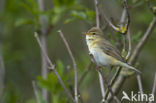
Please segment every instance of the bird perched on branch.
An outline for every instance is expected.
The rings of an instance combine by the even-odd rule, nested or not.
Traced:
[[[102,30],[96,27],[94,27],[92,28],[87,32],[83,34],[87,35],[86,36],[86,40],[88,47],[90,53],[93,57],[97,66],[101,67],[110,66],[121,66],[126,68],[129,69],[133,70],[138,73],[141,74],[141,72],[132,66],[131,66],[125,62],[124,58],[121,55],[120,51],[116,48],[108,41],[102,36],[103,34]]]

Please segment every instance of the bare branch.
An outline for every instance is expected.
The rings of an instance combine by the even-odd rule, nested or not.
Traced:
[[[126,14],[127,12],[125,7],[122,12],[122,13],[120,21],[121,25],[123,26],[126,18]]]
[[[111,23],[111,22],[99,8],[99,10],[103,18],[106,22],[106,24],[107,22],[109,26],[112,27],[113,30],[118,31],[118,27],[117,27]]]
[[[127,14],[126,9],[127,8],[124,8],[122,14],[120,21],[122,27],[124,27],[124,23],[126,18],[126,12]],[[125,53],[126,47],[126,35],[123,35],[123,50]]]
[[[1,76],[0,81],[1,86],[0,91],[0,102],[3,102],[1,101],[4,93],[5,87],[5,68],[3,59],[2,55],[1,44],[0,45],[0,78]]]
[[[78,86],[79,88],[81,84],[84,79],[87,75],[90,69],[91,71],[93,64],[91,61],[90,63],[85,70],[80,78],[79,83],[78,81]]]
[[[35,81],[32,81],[32,84],[34,91],[37,102],[37,103],[41,103],[38,91]]]
[[[110,84],[111,89],[117,79],[121,71],[121,67],[118,67],[117,70],[110,83]],[[105,101],[107,99],[109,92],[107,88],[105,96]]]
[[[120,22],[122,27],[124,26],[123,23],[125,22],[126,16],[127,14],[127,22],[125,31],[122,33],[126,34],[128,30],[130,23],[130,16],[128,8],[127,0],[123,0],[124,6],[124,7],[121,18]]]
[[[139,75],[137,75],[137,79],[139,88],[140,93],[143,94],[143,89],[141,80],[141,76]]]
[[[131,36],[130,29],[128,29],[128,36],[127,34],[128,38],[128,52],[126,56],[126,60],[128,60],[131,54],[132,49],[132,45]]]
[[[55,67],[48,56],[45,50],[42,45],[37,33],[36,31],[35,33],[35,37],[39,45],[44,56],[45,56],[46,60],[50,66],[50,70],[51,68],[58,79],[59,81],[59,82],[64,89],[69,98],[74,102],[72,103],[76,103],[72,95],[68,89],[66,87],[63,81],[56,70]]]
[[[128,9],[127,1],[125,0],[123,0],[124,5],[124,9],[122,14],[121,19],[120,21],[121,25],[122,26],[118,27],[112,24],[111,22],[104,14],[100,9],[100,11],[102,15],[102,16],[107,23],[108,23],[111,28],[112,26],[112,29],[123,34],[126,34],[127,33],[130,22],[130,17]],[[125,20],[126,15],[127,13],[127,16],[128,20],[126,25],[124,26],[123,24]]]
[[[42,45],[38,35],[36,31],[35,34],[36,35],[34,35],[37,40],[38,43],[44,56],[45,56],[46,60],[49,64],[52,70],[56,69],[55,68],[55,67],[49,58],[45,50]]]
[[[116,96],[119,92],[126,79],[127,78],[123,75],[119,75],[117,79],[113,85],[112,87],[112,91],[113,91]],[[114,98],[111,96],[109,96],[107,99],[108,103],[109,102]]]
[[[3,30],[3,24],[1,21],[0,26],[0,32],[1,30],[0,35],[0,39],[1,37],[0,44],[0,86],[1,84],[0,89],[0,103],[2,103],[3,95],[5,91],[5,85],[6,87],[5,80],[6,75],[5,71],[5,67],[4,62],[2,49],[3,47],[3,41],[2,43],[3,36],[3,32],[2,34]],[[6,0],[1,0],[0,3],[0,14],[3,14],[5,10],[4,11],[6,4]]]
[[[72,61],[74,70],[74,74],[75,84],[74,82],[75,86],[74,90],[75,92],[75,102],[78,103],[78,81],[77,77],[78,79],[77,67],[75,59],[72,53],[68,43],[61,30],[57,31],[59,32],[59,34],[63,41],[66,47]]]
[[[153,86],[152,93],[154,96],[156,89],[156,72],[155,74]],[[151,102],[152,101],[148,102],[151,103]]]
[[[44,15],[40,15],[40,22],[42,35],[46,35],[46,22],[44,17],[42,16]],[[44,0],[38,0],[38,4],[40,11],[44,11]]]
[[[126,31],[123,33],[126,34],[129,28],[130,22],[130,16],[128,8],[127,0],[123,0],[124,5],[126,12],[128,21],[127,22],[126,27]]]
[[[41,40],[44,50],[47,51],[46,34],[47,34],[46,31],[47,33],[46,21],[43,15],[39,15],[40,22],[41,28]],[[41,53],[42,59],[42,69],[41,70],[42,76],[45,80],[47,78],[48,70],[46,59],[44,55],[42,54]],[[47,103],[48,101],[48,91],[47,90],[43,88],[42,91],[43,98]],[[44,0],[38,0],[38,4],[40,11],[44,11]]]
[[[156,88],[156,74],[155,72],[155,76],[153,85],[152,94],[155,94]]]
[[[100,27],[100,21],[99,14],[98,5],[98,1],[96,0],[94,0],[95,7],[96,13],[96,25],[99,29]]]
[[[127,50],[126,49],[126,36],[128,35],[126,35],[129,28],[130,20],[130,16],[128,8],[128,5],[126,0],[123,0],[124,6],[124,7],[120,21],[121,25],[120,30],[121,28],[121,33],[124,34],[123,37],[123,51]],[[127,20],[128,18],[127,23],[127,25],[126,23],[124,27],[124,23],[126,18],[126,14],[127,16]],[[129,40],[129,39],[128,38],[128,40]],[[129,42],[130,44],[130,41]]]
[[[138,55],[142,49],[148,38],[152,32],[156,24],[156,18],[155,16],[147,29],[145,33],[141,39],[140,41],[135,48],[131,57],[129,63],[133,64],[136,60],[138,56]]]
[[[102,97],[102,101],[105,101],[104,97],[105,95],[104,83],[102,75],[100,72],[101,71],[98,71],[99,79],[100,86],[101,90]]]

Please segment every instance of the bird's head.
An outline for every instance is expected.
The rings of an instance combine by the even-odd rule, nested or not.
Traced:
[[[82,34],[86,35],[86,40],[91,42],[92,41],[96,40],[101,38],[103,33],[102,33],[101,29],[96,27],[92,27],[88,32]]]

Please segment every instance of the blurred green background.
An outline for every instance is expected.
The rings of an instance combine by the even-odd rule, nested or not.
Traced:
[[[47,80],[44,80],[41,76],[41,54],[39,46],[34,36],[35,31],[40,31],[41,26],[39,20],[39,15],[41,15],[45,18],[46,22],[46,28],[51,27],[47,36],[47,42],[48,54],[54,64],[56,64],[56,68],[65,83],[69,89],[73,92],[73,86],[74,82],[73,71],[72,63],[64,44],[57,32],[60,28],[63,32],[70,46],[77,63],[78,67],[78,78],[80,78],[82,74],[90,63],[90,58],[88,54],[87,46],[85,42],[85,37],[81,34],[89,29],[95,25],[95,17],[94,0],[44,0],[45,11],[40,12],[38,5],[38,0],[0,0],[0,40],[1,52],[0,52],[3,57],[5,68],[5,87],[3,95],[0,101],[3,103],[37,103],[35,97],[32,85],[32,81],[35,80],[39,89],[43,88],[47,89],[50,95],[48,103],[69,103],[69,100],[63,90],[59,83],[56,77],[52,72],[48,74]],[[133,49],[136,43],[138,42],[148,26],[154,17],[146,4],[145,0],[128,0],[128,2],[131,20],[130,27],[132,39]],[[145,93],[151,93],[154,78],[156,63],[156,50],[155,46],[156,36],[156,30],[155,27],[147,43],[139,56],[138,62],[137,63],[138,67],[144,74],[142,78],[143,88]],[[80,91],[85,103],[98,103],[101,99],[101,95],[100,88],[98,80],[98,76],[96,70],[92,68],[89,72],[80,87]],[[99,6],[106,16],[116,24],[120,24],[119,23],[123,8],[121,0],[99,0]],[[101,20],[101,27],[104,28],[104,33],[106,37],[111,41],[113,41],[113,38],[117,38],[120,44],[122,43],[122,39],[120,34],[115,33],[105,22]],[[127,80],[125,84],[122,89],[128,93],[131,91],[138,91],[138,86],[135,75]],[[47,103],[43,100],[40,91],[41,100],[45,103]],[[155,2],[150,1],[153,6]],[[117,46],[118,42],[114,41]],[[109,70],[103,70],[107,72]],[[3,86],[0,84],[0,88]]]

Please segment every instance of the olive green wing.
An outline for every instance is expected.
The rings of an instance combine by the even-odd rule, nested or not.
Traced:
[[[100,44],[99,45],[101,49],[102,49],[104,53],[115,58],[120,61],[124,62],[124,60],[121,55],[119,50],[112,45],[112,44],[105,40],[101,41],[103,42],[99,42]]]

